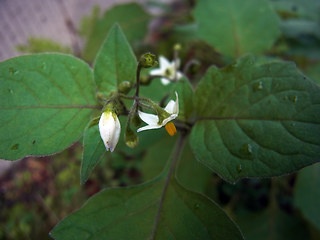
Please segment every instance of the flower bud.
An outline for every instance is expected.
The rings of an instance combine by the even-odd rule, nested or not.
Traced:
[[[142,122],[140,118],[137,114],[135,114],[132,119],[131,122],[135,127],[136,127],[140,126]]]
[[[141,67],[146,68],[154,67],[158,65],[158,63],[156,59],[156,56],[154,54],[150,53],[146,53],[144,54],[140,57],[140,61],[139,62],[141,66]]]
[[[127,146],[131,148],[135,148],[138,144],[139,143],[139,139],[136,133],[129,127],[127,127],[125,133],[125,142]]]
[[[142,75],[140,78],[140,84],[142,85],[146,85],[150,84],[151,80],[148,75]]]
[[[103,112],[100,118],[99,123],[99,127],[100,135],[103,141],[107,151],[109,150],[113,152],[118,142],[120,134],[121,128],[119,120],[117,116],[114,112],[109,109],[107,109],[107,110]]]
[[[174,45],[174,51],[180,51],[182,47],[181,48],[181,44],[178,44],[178,43]]]
[[[131,82],[128,81],[124,81],[120,83],[118,87],[118,89],[120,93],[127,94],[130,90],[132,86]]]

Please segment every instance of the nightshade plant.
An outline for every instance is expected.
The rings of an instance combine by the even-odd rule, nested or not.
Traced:
[[[146,151],[153,143],[158,145],[157,152],[152,148],[146,155],[159,154],[168,158],[162,171],[154,178],[140,185],[118,188],[105,189],[88,200],[84,206],[61,221],[50,233],[51,237],[58,240],[79,239],[244,239],[238,225],[214,201],[200,193],[187,189],[179,179],[177,173],[182,166],[178,161],[193,155],[196,159],[226,181],[233,183],[242,178],[253,177],[270,177],[291,173],[320,160],[320,89],[317,84],[302,74],[292,62],[274,61],[258,62],[253,55],[245,55],[224,68],[210,67],[194,87],[179,69],[179,44],[173,48],[174,58],[171,63],[162,56],[159,61],[161,66],[157,69],[157,57],[151,53],[144,54],[137,60],[120,26],[116,23],[110,30],[95,59],[93,70],[83,61],[69,55],[59,54],[39,54],[16,57],[0,63],[1,104],[0,111],[0,157],[9,160],[17,160],[29,155],[38,156],[55,154],[67,148],[82,136],[84,148],[80,177],[81,185],[86,182],[91,172],[109,149],[113,154],[133,151],[137,152]],[[228,56],[237,57],[248,51],[261,51],[265,42],[261,41],[252,48],[244,43],[243,48],[226,48],[215,35],[213,27],[209,35],[206,31],[206,23],[199,26],[199,33]],[[204,19],[210,1],[200,1],[193,13],[201,24]],[[141,70],[151,68],[147,81],[140,76]],[[163,84],[155,90],[151,85],[160,78]],[[264,8],[261,0],[262,11],[271,11],[268,7]],[[271,29],[271,36],[278,34],[276,30]],[[164,136],[162,127],[170,134]],[[243,18],[237,15],[239,23]],[[271,43],[267,37],[267,47]]]

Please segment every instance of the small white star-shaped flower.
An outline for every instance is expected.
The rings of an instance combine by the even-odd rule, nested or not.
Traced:
[[[138,111],[139,116],[144,122],[148,124],[149,125],[140,128],[136,131],[139,132],[151,129],[157,129],[163,127],[164,125],[168,133],[172,136],[176,133],[176,129],[174,125],[171,121],[177,117],[179,113],[179,109],[178,96],[177,92],[175,92],[176,96],[176,101],[172,100],[170,100],[164,109],[168,114],[168,118],[167,116],[161,123],[159,120],[159,116],[154,114],[145,113],[140,111]]]
[[[164,57],[160,55],[159,60],[160,64],[160,68],[156,69],[150,71],[150,75],[155,76],[162,76],[161,81],[163,85],[167,85],[171,82],[169,81],[174,81],[178,80],[183,76],[182,74],[178,69],[180,65],[180,60],[178,59],[174,61],[170,62]]]

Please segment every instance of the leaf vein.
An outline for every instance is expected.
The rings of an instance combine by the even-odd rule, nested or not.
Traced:
[[[140,213],[151,207],[156,204],[159,200],[158,197],[156,200],[148,204],[142,208],[128,214],[124,216],[123,216],[118,219],[114,221],[110,224],[106,226],[105,226],[97,231],[94,232],[91,237],[87,238],[87,240],[89,240],[97,234],[103,231],[105,231],[112,226],[125,219],[132,216]]]
[[[71,77],[73,81],[76,85],[78,89],[81,94],[81,96],[83,96],[84,97],[87,104],[90,104],[90,100],[89,102],[87,94],[84,93],[83,90],[79,84],[79,83],[74,76],[71,70],[67,64],[66,63],[62,63],[65,67],[71,76]]]

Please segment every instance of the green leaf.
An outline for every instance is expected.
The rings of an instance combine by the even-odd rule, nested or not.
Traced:
[[[315,165],[307,167],[301,170],[298,174],[294,191],[294,205],[299,209],[300,209],[305,218],[309,220],[319,231],[320,229],[320,211],[319,207],[320,197],[320,191],[319,187],[320,181],[320,164],[315,164]]]
[[[160,176],[149,182],[136,186],[122,188],[106,189],[92,197],[81,209],[68,216],[57,225],[50,234],[56,240],[61,239],[65,240],[74,239],[127,239],[129,235],[131,239],[201,239],[243,239],[241,233],[238,228],[234,223],[219,206],[205,196],[190,191],[186,189],[177,182],[173,174],[176,162],[182,150],[185,140],[185,135],[180,135],[170,162]]]
[[[260,53],[270,48],[279,35],[279,23],[278,18],[275,12],[272,8],[267,0],[262,0],[258,1],[254,0],[218,0],[214,1],[208,0],[197,1],[196,9],[195,7],[193,14],[198,24],[200,37],[208,42],[224,55],[232,57],[238,57],[248,52],[256,53]]]
[[[257,212],[253,213],[249,212],[243,212],[238,215],[236,220],[243,232],[243,234],[246,240],[270,240],[268,239],[277,240],[289,239],[293,240],[310,239],[308,232],[305,226],[302,221],[294,216],[288,214],[280,209],[271,207],[261,212]]]
[[[147,30],[148,23],[150,19],[150,15],[137,3],[127,3],[129,4],[117,5],[105,12],[104,16],[100,19],[95,19],[93,28],[84,48],[83,57],[86,61],[92,62],[101,45],[106,37],[108,32],[111,28],[114,23],[118,22],[124,31],[127,37],[129,42],[133,44],[134,42],[142,40],[146,34]]]
[[[65,240],[78,239],[76,240],[89,239],[121,239],[144,240],[151,239],[152,233],[160,203],[165,182],[163,176],[153,181],[137,186],[104,190],[93,197],[79,210],[70,215],[63,220],[55,227],[51,233],[52,237],[57,240],[61,239]],[[173,179],[168,186],[164,199],[158,224],[153,239],[218,239],[222,240],[226,239],[243,239],[239,230],[232,221],[219,206],[209,199],[202,195],[187,190]]]
[[[177,177],[183,186],[190,190],[192,190],[201,193],[205,193],[207,189],[209,181],[212,176],[212,172],[202,164],[197,161],[191,151],[190,147],[185,147],[182,157],[179,164],[179,168],[177,170]]]
[[[117,87],[121,82],[126,81],[134,82],[136,73],[137,65],[137,61],[134,54],[121,29],[119,25],[115,24],[111,29],[97,56],[94,67],[94,77],[99,91],[107,95],[114,91],[117,91]]]
[[[196,23],[186,23],[188,24],[174,26],[173,31],[174,36],[180,41],[178,42],[185,42],[187,43],[191,41],[196,40],[199,38],[198,33],[198,27]]]
[[[306,69],[305,71],[306,75],[316,82],[319,86],[320,84],[320,61],[318,61],[318,62],[312,65],[309,65]]]
[[[170,157],[170,154],[172,150],[172,146],[174,146],[174,142],[177,138],[169,136],[166,132],[166,136],[162,137],[161,139],[151,146],[147,147],[147,151],[142,160],[141,173],[142,171],[143,179],[144,181],[153,179],[161,174],[165,167],[167,159]]]
[[[69,146],[77,140],[82,134],[83,130],[87,124],[93,111],[96,106],[94,84],[92,71],[87,64],[71,56],[59,54],[40,54],[36,55],[24,56],[10,59],[0,63],[0,92],[1,96],[0,113],[0,150],[1,158],[11,160],[16,160],[28,155],[32,155],[39,156],[52,154],[61,151]]]
[[[184,78],[183,78],[178,81],[178,82],[173,84],[173,88],[177,91],[179,98],[179,117],[181,117],[185,119],[188,119],[192,114],[194,109],[193,108],[193,95],[194,93],[191,85],[188,79]]]
[[[208,181],[212,175],[211,171],[196,160],[193,155],[189,147],[185,145],[182,155],[177,172],[177,177],[181,184],[188,189],[191,190],[202,193],[204,193],[207,187]],[[171,137],[167,134],[168,136],[164,137],[153,145],[147,148],[147,151],[142,160],[141,171],[143,175],[143,180],[150,180],[160,175],[164,168],[166,164],[166,159],[170,158],[171,149],[174,144],[175,137]]]
[[[106,153],[106,149],[100,136],[98,125],[94,125],[96,126],[90,126],[85,130],[84,135],[84,139],[83,146],[84,144],[83,156],[80,173],[80,178],[81,184],[84,184],[87,180],[89,178],[90,174],[93,169],[105,155]]]
[[[299,72],[293,64],[284,62],[267,63],[258,66],[250,55],[243,58],[236,63],[220,70],[214,67],[209,69],[197,87],[195,94],[195,108],[197,112],[198,119],[192,130],[190,144],[197,159],[228,181],[234,182],[240,178],[247,177],[263,177],[279,175],[295,171],[303,167],[319,161],[320,147],[320,90],[318,86]]]

